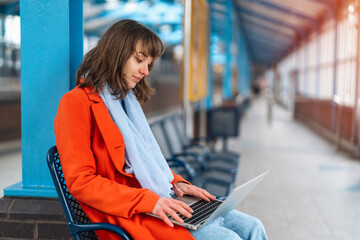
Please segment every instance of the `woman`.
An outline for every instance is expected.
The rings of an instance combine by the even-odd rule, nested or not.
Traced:
[[[64,95],[60,102],[55,122],[56,142],[69,191],[80,203],[92,222],[107,222],[121,226],[135,239],[200,239],[210,239],[211,229],[222,228],[232,233],[240,240],[240,236],[224,226],[227,221],[226,216],[235,215],[252,226],[242,230],[248,239],[266,239],[262,224],[257,220],[244,214],[233,211],[224,217],[224,225],[213,223],[195,232],[173,224],[169,219],[167,214],[180,222],[184,221],[176,215],[176,211],[190,218],[192,210],[185,204],[172,198],[173,194],[180,196],[187,194],[197,196],[207,201],[215,200],[215,197],[206,191],[191,184],[170,170],[151,132],[139,103],[148,100],[154,91],[146,85],[146,77],[153,66],[155,61],[163,52],[163,46],[160,39],[151,31],[135,21],[129,20],[122,20],[111,26],[93,49],[86,54],[77,73],[77,87]],[[107,231],[97,231],[98,239],[120,239],[116,235]],[[163,221],[147,215],[143,213],[153,213],[159,216]],[[261,238],[249,238],[253,235],[265,236]]]

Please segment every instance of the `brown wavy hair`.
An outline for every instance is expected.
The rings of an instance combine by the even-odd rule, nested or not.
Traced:
[[[130,90],[122,76],[124,66],[127,60],[135,53],[137,44],[141,45],[142,52],[154,59],[149,66],[149,73],[153,67],[155,59],[163,55],[164,47],[159,37],[149,29],[134,20],[125,19],[117,22],[109,28],[98,42],[96,47],[90,50],[84,57],[76,75],[76,84],[80,87],[85,87],[89,86],[93,87],[95,92],[102,92],[104,84],[108,84],[111,90],[111,94],[115,96],[119,99],[124,99]],[[146,76],[132,89],[139,102],[146,102],[154,93],[154,89],[150,88],[146,83]]]

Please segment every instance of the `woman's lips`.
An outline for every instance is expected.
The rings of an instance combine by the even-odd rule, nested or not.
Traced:
[[[136,82],[140,82],[141,78],[141,77],[134,76]]]

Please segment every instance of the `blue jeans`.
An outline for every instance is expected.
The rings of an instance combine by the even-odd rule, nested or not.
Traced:
[[[193,237],[197,240],[217,240],[221,239],[232,240],[267,240],[267,238],[264,227],[261,221],[258,219],[236,210],[232,210],[224,216],[216,219],[197,231],[189,230]]]

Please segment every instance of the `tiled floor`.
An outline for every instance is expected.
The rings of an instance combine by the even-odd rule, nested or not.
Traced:
[[[238,185],[267,170],[271,171],[267,177],[244,201],[238,208],[246,213],[256,216],[262,220],[266,228],[270,240],[360,240],[360,160],[353,160],[346,155],[335,151],[334,146],[312,132],[300,123],[293,121],[291,114],[279,107],[274,108],[272,124],[268,122],[266,116],[266,104],[259,99],[251,107],[242,121],[241,135],[239,139],[229,141],[229,148],[233,150],[240,150],[242,154],[238,180]],[[17,182],[21,181],[21,152],[14,152],[0,155],[0,197],[3,193],[3,188]]]
[[[273,111],[273,120],[270,124],[267,120],[266,104],[261,100],[257,100],[253,105],[243,120],[241,128],[242,133],[239,139],[230,141],[230,149],[241,149],[242,157],[238,180],[239,184],[269,169],[270,174],[244,201],[238,208],[248,214],[256,216],[262,220],[266,228],[270,240],[330,240],[334,239],[349,240],[360,239],[360,160],[355,160],[344,154],[337,152],[332,144],[317,135],[300,123],[293,120],[290,113],[279,107],[275,107]]]

